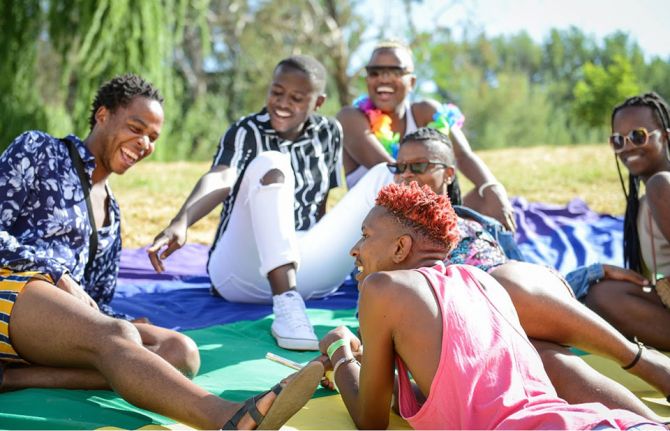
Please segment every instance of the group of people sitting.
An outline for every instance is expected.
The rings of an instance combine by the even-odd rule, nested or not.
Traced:
[[[101,86],[92,104],[89,135],[83,140],[73,135],[60,139],[36,130],[21,134],[0,157],[0,392],[28,387],[111,388],[133,404],[199,428],[279,428],[309,400],[320,381],[339,390],[354,423],[361,428],[386,428],[393,407],[415,428],[663,429],[662,419],[623,386],[591,368],[568,348],[574,347],[609,358],[658,389],[665,396],[670,395],[670,358],[651,347],[670,351],[670,231],[670,155],[670,117],[667,103],[654,92],[628,99],[613,110],[610,142],[615,158],[628,168],[628,187],[619,171],[627,202],[624,239],[626,269],[598,264],[576,270],[565,278],[549,268],[525,262],[508,235],[515,230],[514,216],[505,189],[471,148],[462,131],[464,117],[454,105],[408,101],[415,82],[411,51],[399,43],[380,43],[366,66],[367,95],[329,119],[316,113],[325,100],[326,70],[311,56],[294,56],[281,60],[273,70],[265,107],[233,124],[220,141],[210,170],[199,179],[183,206],[147,251],[155,270],[164,271],[167,257],[186,243],[188,228],[223,203],[221,218],[207,263],[213,294],[232,302],[273,303],[272,334],[281,348],[319,351],[319,357],[268,391],[239,404],[209,393],[188,379],[197,373],[201,362],[196,344],[185,335],[115,312],[109,305],[114,293],[121,251],[120,210],[107,181],[111,174],[121,174],[152,153],[163,124],[163,100],[157,89],[136,74],[117,77]],[[306,312],[305,299],[324,297],[336,290],[354,269],[359,285],[359,334],[340,326],[318,340]],[[325,211],[329,191],[345,182],[350,189],[331,210]],[[474,190],[461,198],[457,170],[474,183]]]

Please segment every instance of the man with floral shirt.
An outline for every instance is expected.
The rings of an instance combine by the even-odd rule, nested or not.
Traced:
[[[0,301],[8,301],[0,306],[0,368],[4,359],[16,359],[3,350],[3,341],[10,346],[9,316],[16,296],[11,288],[3,294],[2,282],[26,271],[37,274],[91,307],[113,317],[122,317],[109,307],[116,285],[121,247],[119,205],[112,194],[107,180],[112,173],[121,174],[152,153],[163,123],[162,96],[152,85],[134,74],[113,78],[100,88],[93,103],[90,120],[91,132],[83,141],[72,134],[60,140],[41,131],[26,131],[16,139],[0,157],[0,270]],[[167,360],[186,375],[197,374],[200,362],[196,346],[189,338],[176,332],[144,323],[134,323],[144,345]],[[103,386],[107,383],[98,376],[92,380],[88,374],[69,373],[59,368],[52,369],[47,380],[24,367],[5,370],[5,382],[13,388],[34,386],[69,387]]]

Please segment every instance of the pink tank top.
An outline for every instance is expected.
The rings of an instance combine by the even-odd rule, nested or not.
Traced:
[[[591,429],[597,425],[611,426],[616,429],[624,429],[649,421],[630,412],[622,410],[610,410],[598,403],[570,405],[558,397],[545,372],[540,357],[523,332],[512,304],[504,288],[486,273],[474,267],[456,265],[417,269],[427,278],[435,293],[441,310],[443,322],[441,357],[426,401],[421,407],[412,391],[407,368],[400,357],[396,357],[400,383],[399,390],[400,413],[414,429]]]

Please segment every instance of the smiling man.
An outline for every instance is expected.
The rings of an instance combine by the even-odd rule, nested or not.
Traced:
[[[114,78],[100,87],[92,104],[89,135],[83,140],[74,135],[59,139],[40,131],[28,131],[17,137],[0,157],[0,268],[8,278],[21,271],[37,272],[61,289],[92,308],[112,317],[131,318],[113,311],[109,305],[115,290],[121,252],[120,209],[107,181],[111,174],[122,174],[152,153],[163,124],[162,97],[156,88],[138,76],[131,74]],[[195,375],[200,365],[199,353],[193,341],[179,333],[145,323],[133,322],[145,346],[166,359],[186,375]],[[99,375],[93,375],[85,370],[66,370],[62,368],[21,367],[6,370],[4,388],[39,387],[106,387],[108,383]],[[7,302],[1,301],[0,312],[8,307]],[[0,345],[0,367],[4,352]],[[8,299],[0,291],[0,300]]]
[[[344,276],[331,283],[323,277],[322,265],[328,264],[328,260],[310,263],[316,253],[310,247],[327,248],[328,240],[322,236],[315,237],[316,226],[324,213],[329,190],[339,185],[342,131],[338,122],[314,113],[325,101],[326,72],[322,64],[310,56],[293,56],[279,62],[273,72],[265,106],[260,112],[245,117],[232,126],[221,140],[211,168],[198,182],[179,212],[168,227],[156,237],[148,252],[155,269],[162,272],[164,259],[185,243],[188,228],[223,202],[221,219],[210,255],[208,269],[214,292],[232,302],[263,303],[272,302],[275,319],[272,325],[272,333],[281,347],[298,350],[318,350],[318,342],[305,311],[304,298],[321,297],[331,292],[341,284]],[[333,234],[337,234],[337,229],[318,229]]]
[[[445,265],[442,260],[459,242],[457,217],[446,196],[438,195],[427,186],[419,187],[415,181],[408,184],[392,184],[382,188],[372,209],[362,223],[360,238],[350,251],[358,266],[360,339],[344,326],[333,329],[319,342],[324,362],[333,368],[332,377],[356,426],[361,429],[386,429],[394,390],[401,414],[414,429],[597,429],[664,429],[661,425],[625,410],[611,410],[599,403],[569,404],[558,397],[543,367],[541,359],[521,327],[514,306],[504,288],[489,275],[476,267],[465,265]]]

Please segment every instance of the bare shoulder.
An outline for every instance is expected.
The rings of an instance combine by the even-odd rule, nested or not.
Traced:
[[[663,172],[658,172],[652,176],[647,180],[646,187],[647,193],[653,192],[657,189],[661,191],[666,191],[670,186],[670,172],[666,171],[661,171]]]
[[[413,114],[416,122],[419,127],[425,126],[433,120],[433,116],[440,106],[438,102],[432,99],[427,99],[420,101],[411,104]]]
[[[352,106],[346,106],[342,108],[336,115],[337,120],[344,125],[345,122],[349,123],[353,122],[354,124],[358,122],[367,124],[368,122],[366,117],[364,113]]]
[[[421,280],[425,280],[421,274],[416,271],[410,270],[397,270],[395,271],[384,271],[371,274],[364,279],[360,286],[360,290],[361,300],[366,297],[372,300],[381,300],[388,299],[397,302],[399,298],[405,297],[413,295],[416,286]]]

